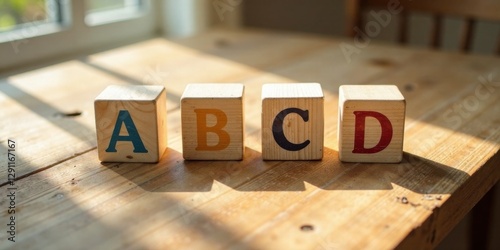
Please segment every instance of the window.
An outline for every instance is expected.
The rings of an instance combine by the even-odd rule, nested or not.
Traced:
[[[55,22],[59,19],[57,15],[57,8],[54,1],[40,0],[21,0],[15,1],[9,0],[11,1],[4,1],[0,2],[0,31],[3,32],[7,31],[33,23],[41,24]]]
[[[213,8],[211,1],[205,0],[170,0],[166,1],[154,0],[0,0],[0,74],[20,66],[48,64],[62,60],[96,52],[105,49],[132,43],[163,34],[170,36],[186,36],[204,29],[213,23],[211,12]]]
[[[97,50],[126,44],[156,36],[158,29],[158,20],[156,16],[162,5],[162,1],[139,0],[0,0],[0,53],[2,60],[0,60],[0,73],[5,70],[28,64],[50,63],[51,60],[56,60],[63,55],[73,55],[77,53],[90,53]],[[151,9],[149,5],[154,5]]]
[[[93,26],[113,22],[120,21],[140,16],[143,12],[145,8],[143,1],[139,0],[109,0],[105,1],[99,0],[86,0],[87,7],[85,20],[86,24]]]
[[[58,0],[5,0],[0,2],[0,42],[10,41],[55,32],[62,25],[61,7]]]

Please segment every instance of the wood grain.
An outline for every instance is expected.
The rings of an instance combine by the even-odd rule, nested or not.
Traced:
[[[18,240],[14,246],[20,249],[48,248],[107,249],[138,248],[160,249],[197,248],[293,249],[434,248],[477,202],[500,178],[499,88],[500,58],[458,54],[371,44],[348,64],[339,47],[341,40],[306,35],[252,30],[238,31],[215,30],[196,37],[180,40],[155,39],[94,55],[82,61],[72,61],[8,77],[0,82],[0,127],[0,162],[3,167],[6,159],[5,140],[14,137],[19,147],[17,208]],[[111,82],[126,85],[150,83],[154,80],[167,89],[168,148],[159,163],[101,163],[98,159],[95,138],[93,99]],[[339,161],[337,135],[338,89],[341,84],[397,85],[407,100],[403,162],[397,164],[343,163]],[[180,99],[186,85],[191,82],[239,82],[245,85],[245,153],[242,161],[187,161],[183,160]],[[321,82],[324,96],[324,152],[322,161],[263,161],[261,141],[261,92],[264,82]],[[53,113],[69,113],[75,110],[84,111],[79,117],[52,117]],[[0,248],[9,249],[13,245],[0,234]],[[2,208],[9,202],[4,194],[0,199]],[[6,170],[2,167],[2,182],[6,181]],[[7,224],[4,211],[0,219]]]

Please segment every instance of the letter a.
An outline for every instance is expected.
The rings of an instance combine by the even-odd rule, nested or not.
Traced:
[[[355,125],[354,148],[352,153],[371,154],[379,152],[385,149],[390,143],[392,139],[393,134],[393,130],[392,125],[389,119],[384,115],[378,112],[372,111],[354,111],[355,119]],[[364,148],[365,136],[365,120],[367,116],[373,117],[378,120],[381,126],[382,130],[380,139],[378,143],[374,147],[370,148]]]
[[[134,149],[133,153],[148,153],[148,152],[143,143],[140,137],[136,127],[131,117],[129,112],[126,110],[120,110],[117,119],[110,141],[108,148],[104,151],[109,152],[117,152],[116,145],[117,141],[129,141],[133,143]],[[119,134],[122,126],[123,123],[128,133],[127,137]]]
[[[207,151],[217,151],[222,150],[228,147],[230,143],[230,137],[227,131],[221,130],[227,125],[227,118],[226,114],[222,111],[218,109],[195,109],[194,111],[197,116],[197,135],[198,145],[194,150]],[[207,140],[207,135],[209,132],[217,134],[219,140],[217,144],[209,146]],[[216,116],[217,123],[211,127],[207,127],[207,115],[210,114]]]

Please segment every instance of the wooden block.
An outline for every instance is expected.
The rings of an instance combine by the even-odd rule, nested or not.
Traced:
[[[339,157],[341,161],[350,162],[369,162],[396,163],[401,161],[403,153],[402,149],[403,145],[404,124],[405,114],[405,99],[396,86],[392,85],[346,85],[339,88],[339,118],[338,127]]]
[[[210,84],[189,84],[186,88],[181,98],[182,133],[183,147],[183,157],[187,160],[239,160],[243,159],[244,149],[244,139],[243,102],[244,88],[244,84]]]
[[[296,84],[265,84],[262,89],[262,156],[264,160],[319,160],[323,158],[324,124],[324,98],[321,85],[317,83],[298,83]]]
[[[108,86],[95,100],[94,104],[95,108],[96,128],[99,160],[106,162],[142,162],[151,163],[158,162],[163,154],[167,146],[166,111],[166,92],[164,86]]]

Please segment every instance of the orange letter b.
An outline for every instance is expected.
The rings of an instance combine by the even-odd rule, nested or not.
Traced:
[[[195,150],[204,151],[217,151],[222,150],[228,147],[230,142],[230,136],[225,130],[221,130],[227,125],[227,117],[225,113],[218,109],[195,109],[194,111],[197,116],[197,136],[198,144]],[[216,145],[208,145],[207,140],[207,135],[209,132],[214,133],[218,136],[219,140]],[[207,127],[207,117],[208,113],[216,117],[216,124],[210,127]]]

